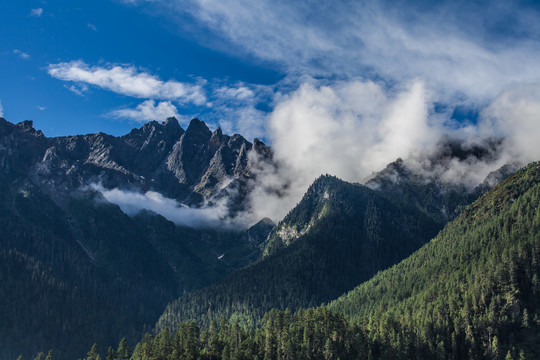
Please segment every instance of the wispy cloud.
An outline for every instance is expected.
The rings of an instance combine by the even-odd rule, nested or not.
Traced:
[[[48,69],[48,73],[52,76],[60,80],[92,85],[123,95],[140,98],[150,98],[166,100],[171,100],[182,103],[192,103],[197,105],[201,105],[205,103],[206,97],[200,85],[184,83],[173,80],[166,81],[160,80],[157,76],[141,71],[130,65],[111,65],[103,67],[97,66],[90,66],[81,61],[72,61],[49,65]]]
[[[1,100],[0,101],[0,117],[3,117],[4,116],[4,112],[2,111],[4,111]]]
[[[216,0],[166,1],[160,0],[152,3],[158,8],[167,9],[160,13],[176,22],[183,32],[189,31],[203,43],[235,55],[254,56],[265,61],[271,61],[288,74],[299,73],[314,76],[337,76],[343,78],[354,76],[382,77],[388,81],[407,81],[420,77],[429,88],[447,97],[467,96],[479,101],[496,96],[502,88],[516,82],[539,78],[540,45],[538,41],[540,17],[537,9],[500,1],[493,2],[489,9],[474,2],[438,2],[428,6],[423,2],[415,1],[400,3],[381,1],[311,1],[307,2],[234,0],[225,2]],[[208,31],[202,31],[192,22],[185,22],[186,14],[194,18],[197,24]]]
[[[43,111],[47,109],[47,107],[43,106],[38,106],[40,105],[36,106],[37,109],[41,111]]]
[[[87,24],[87,28],[93,31],[97,31],[97,27],[93,24],[89,23]]]
[[[43,9],[41,8],[34,8],[36,9],[31,9],[29,16],[34,17],[41,17],[43,13]]]
[[[79,84],[75,84],[69,85],[65,84],[64,87],[79,96],[84,96],[85,92],[89,91],[88,90],[88,86],[84,83],[77,83]]]
[[[17,55],[23,59],[30,59],[31,56],[28,54],[18,49],[14,49],[16,50],[13,50],[13,54]]]
[[[264,138],[266,135],[265,125],[267,121],[268,112],[257,108],[262,104],[267,104],[273,100],[274,90],[272,86],[256,85],[239,82],[234,84],[226,84],[222,83],[208,84],[210,97],[211,101],[208,103],[209,111],[208,116],[215,118],[224,131],[231,134],[238,133],[250,140],[257,138]]]
[[[137,122],[146,122],[152,120],[158,120],[160,121],[169,117],[175,117],[179,120],[181,117],[177,110],[176,106],[169,101],[164,101],[156,103],[154,100],[147,100],[137,105],[135,109],[123,108],[112,111],[109,115],[118,118],[124,118],[136,121]]]
[[[191,208],[177,202],[176,200],[165,197],[159,193],[151,191],[143,193],[117,189],[107,189],[98,184],[93,184],[91,187],[100,192],[108,201],[117,204],[127,214],[131,216],[135,215],[144,209],[152,211],[163,216],[178,225],[187,226],[198,228],[205,227],[218,227],[227,226],[225,220],[229,210],[223,205],[216,205],[211,207],[201,208]]]

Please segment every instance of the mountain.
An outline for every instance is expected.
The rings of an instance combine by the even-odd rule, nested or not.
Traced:
[[[100,182],[105,189],[117,188],[140,191],[159,191],[180,201],[198,203],[214,199],[231,186],[244,186],[250,177],[247,151],[267,148],[258,140],[254,146],[238,135],[228,137],[218,129],[212,134],[203,122],[194,119],[185,132],[174,118],[162,123],[152,122],[121,137],[99,134],[47,138],[28,121],[14,125],[0,118],[0,255],[2,259],[0,291],[3,295],[0,304],[0,358],[15,358],[22,353],[26,358],[53,347],[59,359],[80,357],[95,340],[103,344],[115,344],[125,335],[131,343],[152,327],[167,303],[183,293],[213,283],[232,271],[259,259],[261,245],[272,225],[264,221],[245,231],[201,229],[177,226],[158,214],[146,210],[130,217],[88,185]]]
[[[263,219],[246,231],[224,229],[200,229],[178,226],[156,213],[146,210],[128,215],[118,206],[109,202],[103,194],[108,191],[142,194],[152,191],[194,208],[209,209],[212,205],[225,202],[230,214],[247,209],[249,194],[259,161],[272,165],[272,149],[256,139],[251,144],[239,135],[226,136],[219,128],[212,133],[202,121],[194,119],[184,131],[172,117],[163,123],[151,122],[121,137],[99,134],[47,138],[28,121],[14,125],[0,118],[0,221],[1,291],[5,296],[0,305],[0,357],[32,356],[39,350],[54,348],[59,359],[79,357],[96,341],[103,346],[115,344],[125,335],[131,345],[143,332],[151,329],[160,315],[157,327],[176,329],[183,320],[196,319],[204,326],[223,316],[251,326],[262,325],[264,313],[272,308],[282,309],[315,306],[333,299],[406,257],[424,244],[468,204],[511,171],[510,166],[492,174],[480,187],[472,189],[446,183],[437,177],[424,178],[400,161],[391,164],[365,186],[347,183],[331,176],[322,176],[313,183],[302,200],[276,227],[269,219]],[[466,159],[490,153],[472,148],[457,153]]]
[[[134,349],[132,359],[162,358],[217,359],[411,359],[538,359],[540,354],[539,286],[540,264],[540,162],[531,164],[506,180],[466,209],[435,238],[400,263],[384,271],[328,305],[312,309],[301,309],[296,312],[271,310],[265,314],[259,328],[253,329],[241,327],[237,318],[212,323],[203,331],[196,322],[182,322],[174,334],[165,328],[155,336],[145,335]]]
[[[507,357],[517,359],[521,352],[527,359],[540,358],[540,326],[540,264],[540,162],[531,164],[506,180],[469,207],[434,239],[401,263],[379,274],[329,305],[328,309],[345,314],[347,318],[366,325],[370,337],[384,344],[385,357],[400,358],[490,359]]]
[[[443,225],[455,218],[464,208],[504,179],[518,170],[521,166],[516,162],[507,164],[488,174],[482,182],[472,184],[462,179],[455,179],[453,168],[463,167],[473,169],[484,164],[491,164],[492,168],[497,160],[496,154],[501,144],[501,140],[495,139],[489,139],[477,144],[471,144],[448,138],[443,138],[431,153],[427,154],[420,159],[410,159],[406,161],[399,159],[387,165],[385,169],[375,174],[366,182],[366,186],[378,191],[392,201],[398,204],[406,204],[414,206],[429,216],[435,221]]]
[[[358,184],[351,184],[330,176],[322,176],[311,185],[301,201],[280,223],[273,233],[282,237],[271,236],[263,245],[267,255],[255,264],[233,273],[221,281],[204,289],[196,290],[180,297],[169,305],[157,324],[158,329],[176,329],[183,320],[195,320],[207,327],[213,319],[218,320],[223,316],[227,318],[238,318],[241,322],[251,326],[260,324],[263,314],[273,308],[281,309],[314,306],[334,298],[373,276],[376,272],[395,264],[421,246],[435,235],[441,229],[433,220],[413,207],[398,207],[377,192]]]
[[[515,171],[515,165],[509,165],[491,173],[482,184],[472,188],[457,182],[447,182],[434,175],[426,178],[424,169],[413,169],[398,158],[364,185],[347,183],[330,176],[322,176],[311,185],[301,201],[272,231],[262,246],[263,258],[254,265],[234,273],[216,284],[181,297],[169,305],[157,324],[157,329],[176,329],[182,321],[194,320],[205,326],[222,317],[236,319],[250,326],[259,325],[264,313],[272,308],[293,310],[302,307],[315,306],[332,298],[370,278],[374,274],[400,261],[427,242],[465,207],[491,188],[499,181]],[[495,143],[469,147],[453,142],[441,146],[441,151],[431,156],[429,164],[433,168],[449,167],[452,161],[482,161],[492,153]]]
[[[141,191],[152,190],[186,204],[200,204],[230,188],[246,186],[245,182],[251,175],[248,154],[251,150],[260,158],[268,160],[272,151],[257,139],[252,144],[239,135],[225,136],[219,128],[212,133],[203,121],[194,118],[184,132],[175,118],[169,118],[163,123],[152,121],[124,136],[116,137],[101,133],[96,134],[49,138],[33,128],[31,120],[14,125],[0,117],[0,135],[4,151],[0,152],[0,162],[3,171],[12,172],[29,178],[54,197],[93,183],[101,183],[106,189],[119,188]]]

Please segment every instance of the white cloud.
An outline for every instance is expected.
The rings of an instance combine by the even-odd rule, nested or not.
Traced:
[[[43,13],[43,9],[41,8],[37,8],[35,9],[31,9],[30,14],[31,17],[41,17]]]
[[[4,115],[3,111],[4,111],[1,100],[0,101],[0,117],[3,117]]]
[[[217,205],[212,207],[200,208],[191,208],[178,203],[176,200],[165,197],[159,193],[152,191],[142,193],[117,189],[107,189],[99,185],[95,184],[91,187],[102,193],[106,200],[119,206],[124,212],[132,217],[144,209],[150,210],[163,216],[178,225],[193,227],[197,228],[206,227],[218,227],[227,226],[226,219],[228,212],[224,205]]]
[[[540,160],[540,82],[517,85],[502,93],[484,110],[482,115],[485,121],[480,124],[480,130],[484,136],[500,136],[506,138],[506,152],[508,159],[523,162],[523,163]]]
[[[280,101],[270,116],[268,128],[276,161],[280,164],[277,170],[271,166],[262,166],[258,178],[259,183],[252,197],[252,206],[260,217],[267,216],[278,221],[299,200],[313,180],[322,174],[329,173],[348,181],[358,182],[366,178],[372,171],[381,169],[395,159],[431,146],[437,141],[441,131],[438,124],[431,122],[429,116],[430,97],[421,81],[412,82],[409,86],[396,93],[390,93],[380,84],[369,81],[356,80],[348,82],[340,82],[331,86],[319,84],[315,81],[305,83],[295,92]],[[287,184],[286,196],[276,196],[276,190]]]
[[[89,23],[87,24],[87,28],[93,31],[97,31],[97,27],[93,24]]]
[[[111,116],[118,118],[125,118],[139,122],[146,122],[152,120],[164,120],[169,117],[175,117],[179,120],[181,118],[175,106],[169,101],[163,101],[156,104],[154,100],[147,100],[137,105],[136,109],[118,109],[110,113]]]
[[[36,106],[37,109],[41,111],[43,111],[47,109],[45,106]]]
[[[83,83],[79,83],[79,84],[68,85],[64,85],[65,89],[66,88],[77,95],[81,96],[85,95],[83,94],[88,91],[88,87],[87,85]]]
[[[167,81],[163,81],[151,74],[137,70],[134,66],[112,65],[106,67],[90,66],[81,61],[72,61],[49,65],[48,69],[48,73],[52,76],[60,80],[93,85],[120,94],[140,98],[150,98],[166,100],[171,100],[183,103],[192,103],[197,105],[201,105],[205,103],[206,97],[200,85],[184,83],[172,80]]]
[[[29,59],[30,57],[30,55],[17,49],[13,50],[13,52],[16,56],[17,55],[23,59]]]
[[[540,79],[540,65],[537,60],[540,56],[540,16],[536,8],[521,8],[508,2],[496,1],[488,8],[469,2],[437,2],[430,6],[414,1],[403,4],[381,1],[319,1],[299,2],[280,0],[233,0],[225,2],[218,0],[158,1],[152,3],[163,15],[175,21],[183,33],[189,32],[193,36],[198,36],[201,43],[238,56],[253,57],[271,62],[288,74],[306,74],[311,76],[340,77],[371,76],[382,77],[389,81],[409,81],[420,77],[428,88],[453,101],[464,95],[470,101],[483,102],[492,98],[511,83]],[[195,22],[184,21],[187,13]],[[505,24],[513,25],[504,29]]]
[[[306,82],[296,91],[280,100],[269,118],[268,130],[278,166],[262,163],[251,153],[251,160],[257,174],[255,186],[250,199],[255,218],[269,217],[276,221],[280,220],[301,198],[313,180],[322,174],[329,173],[351,182],[364,182],[375,172],[381,170],[389,163],[401,157],[410,168],[427,176],[436,176],[446,182],[463,184],[472,188],[484,180],[488,174],[506,164],[517,162],[523,164],[540,158],[540,82],[518,86],[502,94],[483,111],[476,124],[466,123],[450,123],[449,114],[434,113],[435,99],[422,81],[417,80],[402,88],[389,90],[381,84],[363,80],[352,80],[323,85],[316,81]],[[464,159],[455,159],[435,165],[425,161],[438,151],[441,139],[447,137],[462,142],[464,147],[483,146],[488,139],[504,139],[502,146],[489,150],[491,155],[481,159],[474,156]]]

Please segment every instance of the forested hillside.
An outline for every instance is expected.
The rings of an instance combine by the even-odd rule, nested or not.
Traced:
[[[132,359],[284,359],[538,359],[540,338],[540,281],[540,163],[533,163],[505,181],[471,206],[428,244],[397,265],[378,274],[370,280],[326,306],[295,312],[273,310],[265,314],[261,328],[247,329],[239,324],[238,319],[214,321],[204,331],[196,322],[183,322],[174,334],[165,329],[154,337],[147,333],[134,349]],[[97,346],[88,353],[87,360],[96,360]],[[108,353],[111,359],[122,358],[112,348]]]
[[[368,329],[370,337],[393,347],[397,355],[406,358],[435,354],[439,358],[504,358],[510,350],[511,356],[517,356],[522,349],[531,360],[540,357],[540,264],[540,163],[534,163],[506,180],[467,209],[432,241],[403,262],[385,271],[329,305],[329,309],[343,313],[353,321],[362,323]]]
[[[183,292],[215,282],[232,270],[242,267],[258,258],[260,239],[253,237],[248,241],[246,232],[225,232],[178,227],[160,216],[147,212],[130,219],[115,205],[109,203],[94,192],[79,192],[65,199],[64,210],[55,204],[48,196],[31,184],[0,174],[0,258],[0,291],[2,298],[0,305],[0,358],[14,358],[21,353],[28,357],[38,351],[53,348],[60,359],[71,358],[83,353],[94,340],[106,345],[116,343],[124,335],[133,342],[152,327],[167,303]],[[218,256],[226,252],[227,256],[220,260]]]
[[[267,243],[266,248],[274,244],[271,254],[255,264],[233,274],[212,286],[182,296],[168,306],[158,323],[158,328],[177,329],[182,321],[194,320],[207,327],[213,319],[219,321],[222,316],[239,320],[241,324],[252,326],[260,325],[263,314],[273,308],[283,309],[315,306],[332,299],[362,282],[367,280],[377,272],[398,262],[420,247],[437,233],[439,226],[427,216],[413,208],[398,207],[375,191],[361,185],[350,184],[330,176],[323,176],[314,182],[302,200],[280,224],[278,229],[288,229],[296,236],[288,244]]]

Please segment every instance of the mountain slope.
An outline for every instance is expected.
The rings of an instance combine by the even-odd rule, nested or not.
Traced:
[[[65,198],[64,210],[55,204],[47,195],[31,184],[0,175],[0,253],[2,258],[0,291],[3,295],[0,304],[0,357],[15,358],[20,354],[30,357],[39,351],[53,347],[58,359],[80,357],[94,341],[109,345],[117,344],[120,336],[125,336],[132,341],[151,328],[167,303],[183,292],[215,282],[231,271],[256,260],[260,254],[259,245],[264,234],[258,236],[249,232],[222,232],[178,227],[157,214],[146,213],[130,218],[115,205],[108,203],[98,193],[80,192]],[[220,254],[227,254],[221,259],[217,259]]]
[[[217,185],[226,177],[243,181],[249,173],[246,157],[252,146],[239,135],[228,137],[217,130],[208,140],[206,154],[212,158],[202,165],[192,183],[182,183],[167,166],[175,149],[190,150],[189,146],[182,142],[186,133],[208,133],[205,123],[195,120],[185,132],[174,118],[162,123],[152,122],[120,138],[100,133],[48,139],[28,121],[14,125],[0,118],[0,252],[3,262],[0,272],[0,291],[3,295],[0,304],[0,358],[15,358],[22,353],[27,359],[38,352],[54,347],[58,359],[76,358],[83,355],[92,341],[114,345],[122,335],[132,342],[153,325],[167,303],[182,293],[213,283],[233,270],[243,267],[257,259],[260,253],[259,244],[266,238],[269,228],[262,225],[246,231],[223,231],[178,227],[161,216],[147,211],[130,218],[88,185],[101,181],[104,187],[118,187],[140,191],[152,189],[176,195],[178,199],[194,199],[197,203],[206,196],[214,198],[221,189]],[[235,158],[238,164],[234,169],[220,163],[218,153],[228,153],[227,162]],[[212,180],[212,185],[194,189],[206,178]],[[193,167],[180,160],[174,165],[185,169]],[[192,142],[193,152],[200,148],[200,143]],[[257,141],[258,149],[265,146]]]
[[[309,229],[288,246],[274,252],[256,264],[232,274],[225,279],[207,288],[195,291],[179,298],[168,306],[158,323],[158,328],[168,327],[175,330],[183,320],[196,320],[205,325],[209,324],[212,319],[218,320],[221,316],[237,318],[251,326],[259,324],[263,314],[272,308],[282,309],[315,306],[338,296],[359,283],[368,279],[377,272],[399,261],[421,246],[437,233],[439,227],[431,219],[413,208],[397,207],[376,192],[361,185],[350,184],[330,176],[323,176],[315,181],[299,204],[284,220],[290,229],[308,228],[302,224],[310,223]]]
[[[237,318],[229,321],[213,322],[203,332],[195,322],[183,322],[174,335],[165,328],[154,337],[147,335],[135,347],[132,359],[147,359],[149,355],[168,357],[222,359],[394,359],[537,359],[540,354],[539,286],[540,264],[540,163],[534,163],[506,181],[468,208],[436,238],[396,266],[384,271],[329,305],[295,312],[272,310],[264,315],[260,328],[248,329],[241,327]]]
[[[443,358],[501,358],[508,354],[516,358],[521,350],[531,359],[540,357],[540,327],[540,163],[533,163],[503,182],[468,208],[433,240],[401,263],[377,275],[372,279],[331,303],[328,307],[366,325],[371,337],[389,346],[387,355],[396,358],[428,358],[432,356]]]

